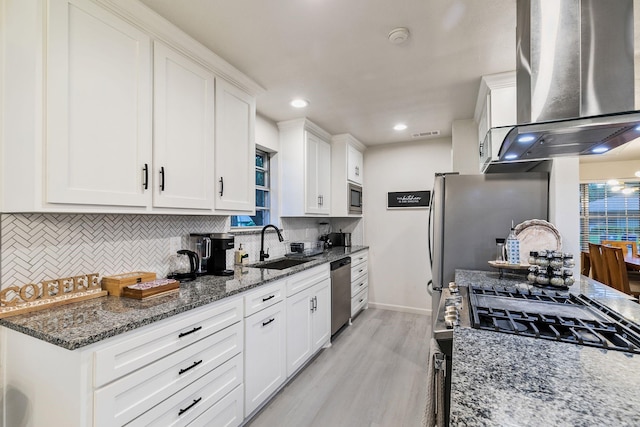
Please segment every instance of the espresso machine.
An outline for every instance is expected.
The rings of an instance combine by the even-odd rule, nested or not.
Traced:
[[[233,275],[234,271],[226,268],[226,251],[234,248],[234,236],[227,233],[191,233],[190,238],[193,251],[197,253],[200,259],[200,264],[196,274],[201,275],[211,275],[224,276]]]

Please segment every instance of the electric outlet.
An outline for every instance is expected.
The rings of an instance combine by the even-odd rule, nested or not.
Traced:
[[[181,238],[179,237],[171,237],[170,240],[170,250],[171,254],[175,254],[177,251],[181,249]]]

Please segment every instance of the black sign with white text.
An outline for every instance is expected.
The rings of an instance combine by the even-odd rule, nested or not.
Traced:
[[[409,192],[388,192],[388,208],[406,208],[419,207],[423,208],[429,206],[430,198],[430,191],[411,191]]]

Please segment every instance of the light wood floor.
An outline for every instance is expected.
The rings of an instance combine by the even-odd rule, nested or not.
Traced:
[[[387,427],[417,427],[421,425],[426,403],[426,378],[431,320],[428,316],[404,313],[370,308],[364,311],[353,321],[353,325],[343,330],[330,348],[326,349],[281,391],[248,425],[252,427],[357,427],[364,426]]]

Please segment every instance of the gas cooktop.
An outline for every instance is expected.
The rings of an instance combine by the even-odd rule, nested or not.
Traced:
[[[473,328],[583,345],[640,354],[640,326],[626,319],[618,313],[599,303],[583,295],[576,295],[554,291],[537,289],[533,290],[510,288],[488,288],[470,285],[469,291],[471,322]]]

